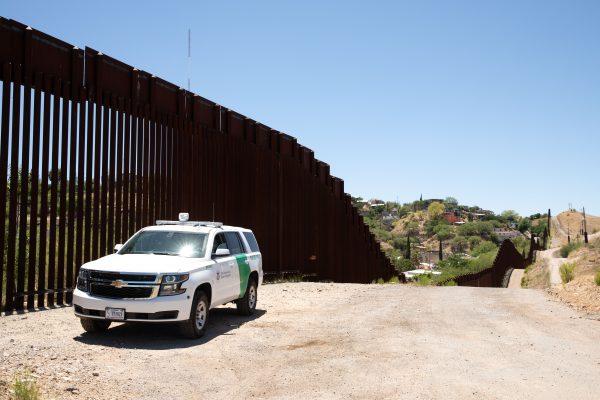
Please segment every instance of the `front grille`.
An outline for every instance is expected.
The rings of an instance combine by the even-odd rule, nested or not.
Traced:
[[[157,279],[155,274],[139,274],[123,273],[113,272],[95,271],[91,270],[90,273],[90,279],[95,280],[104,280],[109,281],[120,280],[132,282],[153,282]]]
[[[118,288],[102,284],[92,283],[90,285],[90,294],[93,295],[102,297],[119,299],[128,298],[148,298],[152,295],[153,287],[124,287]]]

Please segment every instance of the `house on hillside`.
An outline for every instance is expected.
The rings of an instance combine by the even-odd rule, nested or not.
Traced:
[[[440,261],[439,256],[439,249],[431,249],[425,246],[421,245],[416,245],[415,248],[419,253],[419,258],[421,262],[432,264],[436,264]],[[446,252],[444,252],[443,257],[447,256]]]
[[[483,219],[487,216],[489,215],[489,214],[482,212],[469,212],[468,215],[468,219],[474,221]]]
[[[371,199],[366,203],[371,207],[381,207],[385,206],[385,202],[381,201],[383,200],[375,199]]]
[[[460,213],[456,211],[448,211],[444,212],[443,217],[448,223],[453,224],[457,224],[458,222],[462,222],[462,220],[460,216]]]
[[[508,239],[513,239],[517,237],[522,236],[522,233],[517,230],[506,228],[494,228],[494,233],[497,237],[500,242],[505,240]]]

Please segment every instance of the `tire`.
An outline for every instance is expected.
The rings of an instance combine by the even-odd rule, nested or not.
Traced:
[[[200,290],[196,292],[190,312],[190,318],[186,321],[182,322],[180,326],[181,334],[185,337],[191,339],[196,339],[201,337],[205,334],[207,326],[210,306],[208,298],[205,292]]]
[[[237,309],[239,314],[247,316],[254,314],[256,308],[257,300],[257,284],[254,279],[250,279],[244,296],[236,301]]]
[[[84,330],[89,333],[96,333],[103,332],[107,331],[110,325],[111,325],[111,321],[105,320],[99,320],[87,318],[80,318],[80,322]]]

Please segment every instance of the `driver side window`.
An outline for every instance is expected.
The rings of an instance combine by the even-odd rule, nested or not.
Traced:
[[[220,233],[215,236],[212,252],[213,254],[215,253],[217,249],[228,249],[227,244],[225,237],[223,233]]]

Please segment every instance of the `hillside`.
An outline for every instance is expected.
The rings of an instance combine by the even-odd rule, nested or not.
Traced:
[[[552,228],[552,232],[554,237],[553,242],[557,245],[561,245],[567,243],[567,235],[570,235],[572,240],[576,241],[581,239],[581,235],[580,231],[582,226],[583,217],[583,213],[573,210],[572,210],[562,212],[552,219],[555,223]],[[600,217],[587,214],[586,217],[588,235],[593,235],[600,232]]]
[[[595,238],[587,245],[583,245],[577,244],[574,250],[569,253],[566,262],[574,266],[572,279],[560,285],[554,285],[550,288],[550,292],[558,298],[576,308],[586,312],[600,317],[600,238]]]
[[[600,216],[586,215],[589,244],[584,243],[580,230],[584,214],[573,210],[560,213],[552,219],[552,248],[539,253],[536,262],[525,270],[525,275],[522,283],[524,287],[545,289],[558,299],[572,306],[596,317],[600,317]],[[570,243],[566,240],[569,233]]]
[[[527,217],[519,216],[516,212],[509,210],[498,215],[493,212],[476,206],[462,205],[454,198],[450,197],[444,199],[421,199],[407,203],[386,202],[375,199],[365,201],[361,198],[354,198],[353,202],[376,237],[382,248],[395,266],[401,272],[418,269],[431,272],[418,279],[422,283],[434,283],[464,273],[479,271],[491,266],[500,244],[504,239],[512,240],[521,253],[527,254],[531,235],[541,235],[547,224],[547,214],[538,214]]]

